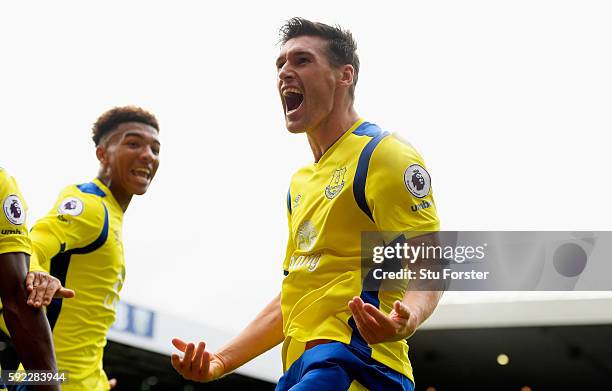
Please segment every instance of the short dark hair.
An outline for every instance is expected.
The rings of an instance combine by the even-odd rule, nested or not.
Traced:
[[[353,84],[350,89],[351,96],[354,97],[354,90],[357,82],[360,64],[358,56],[356,52],[357,46],[351,32],[337,25],[333,26],[317,22],[313,22],[300,17],[294,17],[287,21],[280,29],[280,40],[283,45],[291,39],[301,36],[314,36],[324,38],[328,43],[328,59],[332,65],[338,67],[347,64],[351,64],[355,70]]]
[[[124,106],[122,107],[116,107],[105,112],[97,119],[93,126],[92,133],[92,138],[96,146],[99,144],[103,136],[116,129],[120,124],[130,122],[136,122],[148,125],[154,128],[159,132],[159,125],[155,116],[151,113],[137,106]]]

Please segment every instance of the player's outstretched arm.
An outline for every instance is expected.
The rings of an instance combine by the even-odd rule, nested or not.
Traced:
[[[177,353],[172,354],[171,361],[173,366],[185,379],[190,380],[204,382],[211,381],[219,378],[226,373],[225,366],[220,357],[210,352],[205,350],[206,344],[203,342],[198,342],[197,349],[193,343],[188,343],[175,337],[172,342],[177,349],[183,353],[182,360]]]
[[[384,342],[396,341],[409,338],[424,321],[433,313],[441,298],[445,288],[443,283],[435,281],[413,280],[410,284],[410,289],[406,291],[402,300],[395,301],[393,309],[388,315],[369,303],[364,303],[360,297],[353,297],[348,304],[359,331],[368,344],[374,344]],[[437,234],[431,233],[408,240],[409,245],[419,246],[425,244],[433,246],[438,243]],[[411,266],[417,268],[428,262],[431,269],[439,264],[439,260],[425,259],[419,259]]]
[[[29,307],[26,303],[27,294],[24,282],[27,272],[28,256],[23,253],[5,253],[0,255],[0,295],[3,305],[3,314],[12,339],[15,345],[19,359],[26,369],[57,371],[57,366],[54,353],[54,348],[50,328],[42,310]],[[38,390],[60,390],[59,386],[40,386]]]
[[[49,305],[53,298],[71,298],[75,296],[75,291],[64,288],[59,280],[50,274],[50,260],[63,249],[69,249],[82,246],[84,241],[90,240],[89,236],[81,239],[76,229],[84,224],[84,219],[92,214],[96,216],[99,211],[87,209],[86,216],[69,216],[59,220],[54,212],[37,221],[30,233],[32,241],[32,255],[30,259],[30,271],[26,278],[26,286],[28,293],[28,305],[38,308]],[[67,219],[72,219],[71,224],[63,226]],[[89,230],[85,231],[89,234]]]
[[[231,372],[282,342],[284,338],[282,326],[282,314],[280,304],[280,294],[272,300],[240,334],[215,353],[207,352],[205,343],[201,342],[197,345],[183,341],[177,338],[173,339],[174,346],[184,354],[182,359],[177,353],[172,354],[171,362],[174,368],[187,380],[206,382],[217,379]]]

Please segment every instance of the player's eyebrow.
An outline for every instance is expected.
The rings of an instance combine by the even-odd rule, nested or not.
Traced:
[[[137,137],[144,140],[146,137],[139,133],[134,131],[128,131],[124,134],[124,138],[131,137],[129,136]],[[154,139],[153,142],[159,145],[161,145],[159,141],[160,140]]]
[[[306,56],[311,57],[313,56],[313,53],[311,51],[303,49],[304,50],[299,50],[288,53],[289,56],[294,57]]]
[[[295,57],[304,55],[309,56],[313,56],[313,53],[310,51],[303,49],[304,50],[290,51],[288,52],[283,55],[281,55],[277,58],[276,63],[277,68],[281,66],[283,63],[286,57]]]
[[[312,52],[307,50],[299,50],[294,52],[290,54],[294,56],[306,55],[311,56],[312,54]]]

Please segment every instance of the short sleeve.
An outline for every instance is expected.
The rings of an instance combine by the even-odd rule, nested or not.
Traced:
[[[33,252],[30,269],[36,271],[49,271],[51,258],[59,253],[86,247],[97,239],[104,227],[105,213],[104,206],[99,196],[80,192],[76,186],[68,186],[60,195],[49,213],[34,224],[31,233]]]
[[[0,254],[18,252],[31,254],[31,244],[26,224],[27,206],[15,180],[4,170],[0,168],[0,200],[2,208],[2,212],[0,212]]]
[[[391,135],[383,139],[374,151],[371,158],[366,185],[366,198],[378,230],[382,232],[403,232],[406,238],[414,237],[426,232],[434,232],[439,230],[439,221],[433,196],[431,177],[420,155],[412,146],[403,142]]]

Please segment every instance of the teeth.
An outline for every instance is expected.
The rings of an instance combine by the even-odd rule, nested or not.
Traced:
[[[283,96],[288,96],[289,93],[294,93],[302,95],[303,94],[299,89],[295,88],[288,88],[283,91]]]
[[[143,174],[141,175],[148,179],[150,175],[150,170],[146,169],[138,168],[133,170],[135,174]]]

